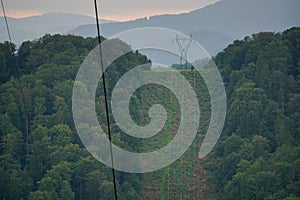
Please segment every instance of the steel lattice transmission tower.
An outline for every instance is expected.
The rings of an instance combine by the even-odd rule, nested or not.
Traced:
[[[187,55],[188,51],[193,40],[192,41],[192,36],[191,36],[188,38],[184,37],[186,38],[179,37],[177,34],[176,36],[176,41],[178,45],[178,47],[180,51],[181,56],[180,57],[180,67],[184,68],[182,69],[186,69],[188,68],[188,64]]]

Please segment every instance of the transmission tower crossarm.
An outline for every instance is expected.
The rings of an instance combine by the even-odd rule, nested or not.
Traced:
[[[188,61],[187,59],[188,55],[188,51],[190,47],[192,42],[192,38],[190,37],[179,37],[177,34],[176,36],[176,40],[180,53],[180,67],[184,67],[186,70],[188,66]],[[182,63],[185,62],[184,64]]]

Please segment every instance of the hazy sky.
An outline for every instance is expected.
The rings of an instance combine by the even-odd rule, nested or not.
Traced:
[[[217,0],[98,0],[98,2],[101,18],[121,21],[154,15],[159,14],[170,13],[179,13],[186,12],[197,9],[216,2]],[[7,15],[11,17],[21,17],[35,15],[50,12],[64,12],[81,14],[93,16],[94,14],[94,7],[93,0],[3,0],[6,8]],[[2,10],[1,11],[1,15],[3,15]]]

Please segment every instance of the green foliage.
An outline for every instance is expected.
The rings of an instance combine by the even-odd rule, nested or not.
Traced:
[[[97,38],[84,38],[76,36],[46,35],[38,40],[24,42],[13,57],[11,46],[8,42],[0,43],[0,68],[2,72],[0,76],[0,139],[1,143],[0,150],[0,199],[52,199],[56,200],[77,199],[113,199],[113,183],[111,177],[111,171],[108,167],[104,166],[91,156],[82,145],[75,129],[72,117],[72,92],[74,80],[78,69],[86,56],[97,44]],[[113,63],[108,72],[107,79],[109,87],[109,93],[120,76],[136,65],[148,63],[148,59],[137,52],[130,52]],[[113,40],[110,51],[116,51],[130,47],[119,40]],[[131,186],[129,191],[123,190],[117,191],[122,195],[129,198],[138,196],[136,188]],[[22,83],[25,99],[25,108],[23,104],[19,85],[16,79],[16,66],[19,70],[20,78]],[[29,135],[26,134],[25,122],[25,109],[28,113],[29,125]],[[117,134],[112,137],[127,145]],[[121,185],[128,182],[122,181]],[[99,92],[102,89],[100,85]]]
[[[226,122],[221,141],[212,155],[208,169],[212,175],[212,182],[217,183],[218,199],[296,199],[300,197],[299,191],[295,188],[299,187],[299,125],[300,110],[298,94],[299,90],[298,82],[300,78],[299,64],[300,28],[292,28],[280,34],[270,33],[259,33],[240,41],[236,41],[222,52],[216,56],[215,60],[221,71],[227,86],[227,93],[229,106]]]
[[[0,84],[2,84],[10,80],[10,79],[12,75],[16,75],[14,71],[15,71],[16,63],[16,59],[13,55],[13,54],[15,51],[15,45],[8,42],[3,42],[5,43],[0,43],[0,72],[1,70],[0,77]]]
[[[9,43],[0,43],[0,86],[0,181],[0,199],[113,199],[113,185],[110,168],[101,164],[86,151],[76,133],[72,117],[72,89],[76,73],[86,55],[97,45],[97,38],[85,38],[74,36],[47,35],[35,41],[27,41],[22,44],[14,57]],[[280,33],[259,33],[241,40],[237,40],[214,58],[225,82],[228,100],[228,110],[226,122],[222,136],[215,150],[210,154],[206,168],[213,189],[211,193],[216,192],[219,199],[299,199],[300,173],[300,103],[300,28],[293,28]],[[151,105],[161,102],[167,110],[168,118],[162,133],[150,138],[150,142],[135,140],[123,134],[111,118],[112,141],[122,147],[135,151],[149,151],[163,146],[173,139],[172,131],[178,128],[180,118],[179,107],[176,97],[165,88],[148,85],[137,90],[131,98],[130,111],[134,120],[140,125],[146,125],[149,121],[148,111]],[[142,199],[147,184],[157,188],[158,198],[167,198],[168,173],[167,168],[158,172],[143,176],[118,172],[117,177],[118,194],[121,199]],[[113,89],[119,78],[134,66],[152,62],[137,52],[130,52],[112,63],[106,72],[107,90],[110,98]],[[204,132],[210,117],[208,88],[199,88],[194,86],[200,102],[201,112],[205,114],[201,119],[202,126],[200,132]],[[96,108],[101,125],[105,125],[103,89],[100,83],[96,95]],[[195,79],[201,85],[205,85],[200,77],[195,78],[194,71],[188,70],[181,72],[193,86]],[[24,86],[26,109],[23,104],[16,75],[15,66],[20,69],[20,79]],[[173,165],[173,171],[192,168],[185,158]],[[121,41],[114,40],[110,50],[117,51],[129,47]],[[26,134],[25,110],[27,110],[29,119],[29,135]],[[88,91],[83,84],[82,91]],[[194,159],[194,153],[187,155]],[[194,169],[196,174],[200,169]]]

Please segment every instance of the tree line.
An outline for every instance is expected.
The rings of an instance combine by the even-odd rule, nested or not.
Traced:
[[[72,88],[77,71],[86,56],[97,44],[97,38],[83,38],[78,36],[46,35],[38,40],[24,42],[16,51],[16,46],[6,42],[0,44],[0,153],[0,199],[114,199],[111,170],[100,163],[85,150],[76,132],[72,117]],[[300,198],[300,149],[299,145],[300,137],[300,28],[292,28],[281,33],[263,32],[235,41],[213,59],[219,68],[225,84],[228,106],[226,122],[219,142],[204,164],[209,177],[210,196],[219,199],[280,199],[291,200]],[[107,72],[108,92],[110,96],[115,84],[122,75],[134,66],[151,62],[147,57],[137,52],[129,52],[114,62]],[[141,175],[117,172],[117,186],[120,199],[142,199],[141,191],[144,181]],[[137,141],[129,140],[112,122],[113,140],[116,144],[137,151]],[[149,107],[141,108],[139,101],[147,91],[142,91],[133,95],[131,111],[138,111],[132,117],[138,121],[142,118],[147,121],[144,111]],[[96,109],[104,110],[104,102],[101,84],[97,90]],[[116,50],[128,45],[116,40],[111,50]],[[157,97],[170,98],[165,89],[157,90]],[[106,124],[103,112],[98,112],[99,122]],[[26,134],[26,114],[28,114],[29,134]],[[19,79],[23,87],[24,105],[20,89]]]

